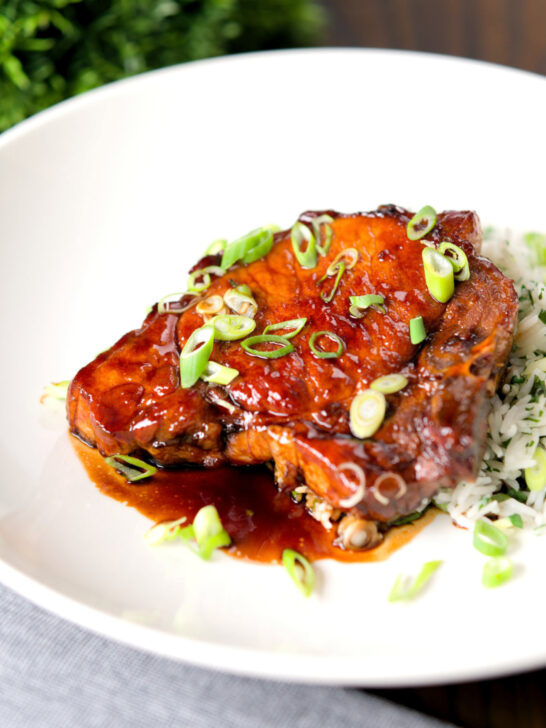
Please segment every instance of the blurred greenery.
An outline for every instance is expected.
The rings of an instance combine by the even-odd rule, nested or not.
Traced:
[[[311,45],[319,39],[324,20],[321,8],[314,0],[0,0],[0,131],[67,97],[140,72],[190,60],[244,51]]]

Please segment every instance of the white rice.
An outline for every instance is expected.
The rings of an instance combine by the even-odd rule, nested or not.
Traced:
[[[490,515],[503,517],[517,514],[521,516],[525,528],[542,530],[546,520],[545,490],[529,492],[525,486],[524,469],[535,464],[534,453],[542,437],[546,442],[546,373],[535,365],[546,357],[546,326],[538,317],[546,308],[546,269],[537,265],[535,255],[524,242],[523,237],[489,228],[484,236],[483,254],[492,260],[514,283],[520,302],[515,346],[509,359],[504,383],[492,400],[486,451],[479,475],[474,482],[460,482],[454,491],[442,490],[433,501],[448,512],[455,522],[464,527],[471,528],[477,519]],[[510,488],[518,492],[523,502],[513,497],[502,500],[490,499],[498,493],[509,493]]]

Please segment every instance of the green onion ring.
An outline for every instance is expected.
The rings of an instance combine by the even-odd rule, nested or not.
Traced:
[[[250,318],[254,318],[258,307],[254,298],[235,289],[230,289],[224,294],[223,299],[227,306],[238,314]]]
[[[206,505],[197,512],[192,525],[195,539],[197,544],[199,556],[205,560],[209,560],[214,550],[231,544],[231,539],[229,535],[222,525],[218,512],[215,506],[211,505]]]
[[[487,556],[504,556],[508,543],[507,535],[487,521],[483,520],[478,520],[475,524],[473,538],[473,544],[476,549]]]
[[[180,299],[189,294],[186,292],[179,292],[169,294],[160,299],[157,305],[157,310],[159,314],[164,314],[169,313],[176,314],[181,313],[187,309],[194,301],[197,297],[193,294],[194,298],[189,304],[181,305]]]
[[[144,537],[147,544],[150,545],[156,545],[168,541],[174,540],[179,534],[181,524],[186,521],[186,517],[184,516],[174,521],[165,521],[154,525],[146,532]]]
[[[373,294],[367,294],[360,296],[350,296],[349,300],[351,304],[349,311],[352,316],[360,318],[364,315],[364,310],[370,307],[381,313],[385,313],[386,311],[384,305],[384,296]]]
[[[290,577],[305,597],[309,597],[313,590],[315,581],[314,571],[311,565],[307,559],[296,551],[291,549],[284,549],[282,553],[282,563]]]
[[[42,403],[49,399],[53,399],[62,401],[66,399],[69,385],[71,384],[70,379],[58,382],[53,382],[45,386],[43,393],[40,399]]]
[[[344,342],[338,335],[333,332],[327,331],[319,331],[312,334],[309,340],[309,346],[314,355],[319,358],[338,358],[343,354],[344,348]],[[315,342],[318,338],[324,336],[328,337],[338,344],[336,351],[326,351],[321,348],[319,349]]]
[[[482,584],[488,588],[494,588],[504,583],[511,578],[513,571],[513,566],[511,561],[509,558],[501,556],[491,559],[484,564],[482,575]]]
[[[426,332],[422,316],[418,316],[411,319],[409,323],[410,339],[412,344],[417,345],[423,341],[426,337]]]
[[[207,364],[206,368],[201,377],[205,382],[223,385],[228,385],[239,375],[239,371],[236,369],[222,365],[216,362],[209,360]]]
[[[253,262],[267,254],[271,249],[273,245],[273,233],[271,229],[266,227],[262,227],[254,230],[228,244],[224,251],[221,263],[221,267],[226,270],[240,260],[245,264]]]
[[[241,339],[245,337],[255,329],[256,325],[254,320],[246,316],[225,314],[213,317],[208,323],[213,327],[215,339],[223,341],[232,341]]]
[[[215,330],[213,326],[209,325],[205,325],[193,331],[186,342],[180,355],[180,381],[182,389],[189,388],[197,382],[205,370],[214,345]]]
[[[223,239],[217,239],[212,242],[205,250],[205,255],[215,255],[223,252],[227,244],[227,240]]]
[[[250,355],[260,358],[275,359],[282,357],[294,351],[294,346],[285,337],[274,335],[262,335],[264,334],[246,338],[241,344],[242,348]],[[270,343],[281,344],[281,347],[273,350],[266,350],[256,349],[255,344]]]
[[[236,286],[234,290],[241,294],[249,297],[253,297],[252,291],[249,285],[245,284],[241,284]]]
[[[414,215],[407,225],[407,237],[413,241],[419,240],[424,237],[435,227],[437,220],[437,215],[435,210],[430,206],[424,206],[419,212]]]
[[[351,402],[350,411],[350,428],[353,435],[360,439],[364,439],[373,436],[382,424],[386,413],[386,401],[383,393],[369,389],[367,389],[355,396]]]
[[[392,588],[388,598],[390,602],[410,600],[415,597],[422,589],[429,580],[433,574],[443,562],[440,560],[435,561],[430,561],[425,563],[415,578],[408,583],[406,578],[401,574],[398,575]]]
[[[223,269],[217,266],[209,266],[204,268],[193,271],[189,276],[187,286],[189,292],[196,293],[200,293],[208,288],[211,284],[211,279],[210,274],[212,273],[219,276],[223,275],[224,271]],[[201,283],[196,282],[197,277],[203,279]]]
[[[529,467],[524,469],[524,475],[526,484],[530,491],[542,491],[546,485],[546,451],[542,446],[538,446],[534,452],[535,465]]]
[[[333,219],[330,215],[324,214],[312,219],[311,222],[316,241],[316,248],[318,253],[323,256],[327,255],[331,246],[333,232],[329,223],[333,223]],[[322,232],[324,232],[324,242],[321,242],[322,236]]]
[[[305,269],[310,269],[315,267],[317,263],[318,257],[316,246],[316,239],[311,229],[301,222],[296,222],[291,230],[291,242],[293,251],[296,258],[301,267]],[[305,250],[301,249],[306,241],[307,245]]]
[[[390,394],[398,392],[407,386],[408,380],[404,375],[397,373],[386,375],[375,379],[370,385],[370,389],[386,394]]]
[[[345,263],[341,260],[338,264],[338,270],[336,278],[333,286],[329,294],[326,295],[324,291],[319,294],[324,303],[330,303],[334,297],[340,282],[341,278],[344,273],[346,269]]]
[[[467,256],[463,249],[456,245],[447,241],[443,241],[437,250],[448,259],[454,268],[454,274],[455,280],[461,282],[469,279],[470,275],[470,270]]]
[[[264,328],[263,333],[264,335],[274,331],[288,329],[293,327],[293,330],[281,335],[285,339],[291,339],[301,332],[307,321],[306,317],[300,318],[288,320],[268,325]]]
[[[157,472],[157,468],[140,459],[130,456],[120,454],[116,454],[105,458],[105,463],[124,476],[131,483],[150,477]]]
[[[327,276],[332,276],[336,274],[340,262],[343,262],[347,270],[352,269],[356,264],[360,255],[356,248],[346,248],[340,252],[328,267],[325,275],[322,280]]]
[[[422,251],[422,255],[426,284],[430,294],[437,302],[446,303],[451,298],[454,292],[454,270],[450,260],[434,249],[425,246]]]

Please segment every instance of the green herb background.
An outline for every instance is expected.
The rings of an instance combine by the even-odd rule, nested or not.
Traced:
[[[245,51],[312,45],[319,40],[324,19],[320,5],[310,0],[0,0],[0,131],[63,99],[109,82],[145,71],[191,60]]]

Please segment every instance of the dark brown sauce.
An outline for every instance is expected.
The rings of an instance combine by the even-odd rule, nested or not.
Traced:
[[[306,556],[310,560],[329,558],[347,562],[383,560],[418,534],[434,517],[433,508],[417,521],[391,529],[382,543],[376,548],[366,551],[345,551],[333,545],[335,527],[328,531],[291,500],[289,493],[277,490],[271,472],[263,467],[224,467],[213,469],[196,469],[159,470],[151,479],[140,484],[131,484],[106,464],[98,451],[71,437],[73,445],[90,478],[102,493],[134,508],[154,522],[178,519],[185,515],[190,524],[199,509],[208,504],[215,504],[225,528],[232,538],[232,546],[225,550],[230,556],[263,562],[278,562],[284,548],[291,548]]]

